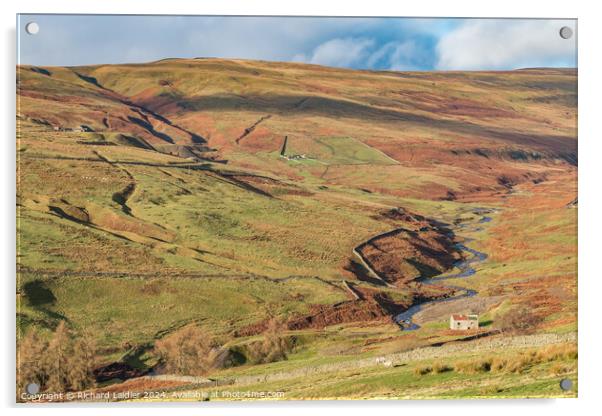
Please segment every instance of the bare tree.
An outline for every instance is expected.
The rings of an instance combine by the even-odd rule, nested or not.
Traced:
[[[249,349],[252,359],[256,363],[266,363],[278,361],[286,359],[291,347],[289,340],[282,334],[287,328],[285,324],[276,318],[271,318],[263,334],[263,340],[251,345]]]
[[[219,359],[222,355],[211,337],[205,333],[197,325],[188,325],[162,339],[155,341],[155,351],[164,365],[165,372],[184,375],[205,375],[217,366]]]
[[[76,391],[85,389],[93,386],[95,381],[93,372],[96,361],[96,346],[91,336],[84,334],[72,341],[72,349],[68,369],[68,378],[70,385],[70,389]]]
[[[58,392],[66,391],[70,383],[68,378],[69,366],[69,340],[70,342],[69,332],[64,321],[61,321],[57,327],[53,336],[49,343],[46,351],[43,356],[43,367],[46,369],[48,376],[46,387],[51,391]]]
[[[61,321],[48,341],[45,341],[35,329],[31,329],[20,342],[18,350],[18,385],[21,392],[28,383],[35,383],[39,385],[42,391],[46,390],[54,392],[76,391],[85,389],[93,386],[95,381],[93,374],[95,359],[95,346],[89,337],[79,335],[67,327],[65,322]]]
[[[28,384],[34,383],[40,386],[45,386],[47,381],[47,374],[41,363],[42,358],[47,346],[47,342],[41,338],[37,330],[33,327],[21,338],[18,344],[17,355],[17,379],[18,393],[23,392]]]

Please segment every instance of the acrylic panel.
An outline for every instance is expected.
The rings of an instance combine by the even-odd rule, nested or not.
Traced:
[[[192,401],[577,397],[577,21],[572,19],[502,19],[63,15],[20,14],[17,18],[17,317],[17,402]]]

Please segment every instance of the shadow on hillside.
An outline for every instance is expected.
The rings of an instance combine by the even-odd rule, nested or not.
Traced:
[[[531,146],[543,150],[556,152],[558,157],[564,158],[567,162],[575,164],[576,158],[577,144],[575,140],[569,136],[523,133],[513,130],[481,126],[462,119],[440,119],[421,114],[417,114],[395,108],[377,107],[359,102],[320,96],[306,96],[277,94],[244,96],[231,94],[216,94],[181,100],[177,103],[180,108],[191,111],[246,111],[272,113],[286,113],[318,116],[332,118],[349,118],[367,121],[395,121],[409,123],[426,128],[443,130],[451,133],[476,136],[498,140],[518,145]]]
[[[29,302],[31,306],[38,307],[44,305],[52,305],[56,300],[56,298],[50,289],[46,287],[45,282],[38,280],[26,283],[23,287],[23,291]]]
[[[52,291],[46,286],[45,282],[39,280],[35,280],[24,284],[23,289],[24,296],[32,307],[43,313],[53,321],[51,322],[43,322],[43,325],[49,328],[55,328],[59,321],[68,321],[64,315],[53,311],[48,308],[53,306],[56,301],[56,298]]]
[[[383,282],[371,276],[364,266],[360,264],[354,260],[350,259],[347,264],[343,267],[346,271],[350,272],[355,275],[358,280],[366,282],[376,286],[384,286]]]

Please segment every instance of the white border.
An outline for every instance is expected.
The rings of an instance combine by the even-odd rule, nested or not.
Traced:
[[[600,395],[597,391],[602,373],[600,356],[602,327],[599,316],[598,299],[602,291],[600,267],[602,230],[597,215],[602,208],[600,166],[602,135],[600,130],[602,92],[600,87],[601,67],[599,39],[602,39],[600,14],[596,12],[595,2],[564,1],[528,2],[524,0],[506,0],[497,2],[461,0],[448,1],[424,0],[410,2],[374,0],[353,4],[347,1],[306,0],[294,3],[274,0],[234,0],[217,2],[182,0],[129,0],[120,2],[112,0],[91,0],[83,2],[68,0],[23,0],[14,3],[2,2],[3,64],[1,68],[4,94],[0,102],[2,121],[2,204],[1,229],[4,235],[2,242],[3,288],[3,305],[0,390],[2,394],[2,406],[8,408],[6,414],[35,412],[46,415],[65,414],[106,414],[107,407],[84,407],[68,406],[39,408],[14,405],[14,344],[15,203],[15,17],[16,13],[216,14],[251,15],[437,16],[442,17],[535,17],[579,19],[579,228],[579,326],[580,330],[579,349],[579,399],[547,400],[410,401],[390,402],[319,402],[215,404],[145,406],[136,410],[131,406],[109,406],[113,414],[129,414],[141,411],[149,415],[161,415],[170,410],[183,414],[227,414],[244,410],[249,416],[285,412],[292,415],[322,414],[343,411],[352,416],[368,412],[438,414],[467,416],[472,414],[505,415],[509,413],[544,412],[548,415],[591,414]]]

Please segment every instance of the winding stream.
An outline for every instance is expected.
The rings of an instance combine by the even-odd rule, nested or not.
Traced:
[[[431,278],[423,278],[418,280],[425,284],[433,284],[433,282],[439,282],[450,279],[467,278],[475,275],[477,272],[473,265],[480,263],[486,260],[488,256],[486,253],[480,252],[465,245],[474,239],[466,239],[464,243],[457,243],[455,247],[472,255],[469,259],[457,262],[454,267],[460,270],[454,274]],[[444,298],[431,300],[419,303],[412,306],[410,308],[394,317],[395,322],[401,327],[403,331],[415,330],[421,327],[411,319],[425,307],[429,305],[457,300],[463,298],[476,296],[477,291],[458,286],[444,286],[447,288],[457,291],[463,291],[460,295]],[[491,221],[493,217],[483,216],[478,222],[478,224],[483,224]],[[457,228],[465,229],[468,224],[460,224]],[[482,228],[476,227],[470,231],[480,231]],[[487,213],[493,211],[480,211],[474,212],[481,215],[481,212]]]

